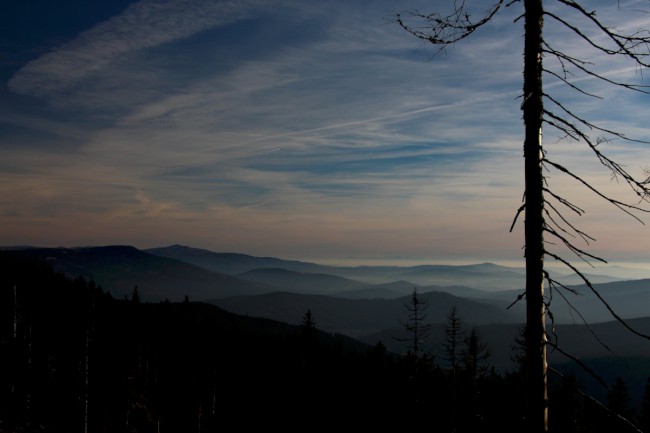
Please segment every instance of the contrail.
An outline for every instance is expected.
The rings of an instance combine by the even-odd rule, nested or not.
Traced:
[[[425,113],[473,104],[477,104],[506,98],[519,96],[519,92],[505,92],[500,94],[471,98],[452,103],[437,105],[383,116],[333,124],[315,128],[305,129],[273,135],[267,135],[235,145],[233,147],[262,141],[294,136],[337,129],[342,129],[354,126],[383,121],[396,121]]]

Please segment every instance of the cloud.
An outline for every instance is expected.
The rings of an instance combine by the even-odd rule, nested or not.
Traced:
[[[39,96],[44,96],[71,88],[78,82],[102,69],[119,57],[134,51],[156,46],[192,36],[202,31],[237,21],[247,17],[254,11],[272,6],[268,1],[260,0],[223,1],[201,0],[142,0],[129,6],[123,13],[97,25],[57,49],[30,62],[20,69],[8,83],[9,89],[15,92]]]
[[[433,49],[383,19],[401,6],[387,2],[273,2],[291,7],[266,12],[263,20],[244,22],[269,6],[267,1],[221,2],[144,0],[21,69],[10,84],[13,91],[46,97],[43,109],[27,111],[8,109],[4,121],[25,131],[33,130],[34,151],[25,150],[26,139],[4,152],[3,167],[20,167],[22,171],[2,170],[4,200],[0,208],[8,217],[6,226],[45,235],[39,228],[47,223],[62,244],[66,235],[80,237],[66,242],[95,243],[101,239],[155,246],[176,242],[211,248],[290,256],[377,255],[487,257],[519,255],[522,237],[507,231],[523,194],[522,124],[520,112],[522,25],[512,23],[517,7],[509,8],[493,25],[436,57]],[[591,101],[562,92],[565,101],[629,133],[646,133],[643,101],[637,96],[610,100],[610,111],[595,111]],[[547,127],[544,136],[551,154],[592,180],[603,174],[582,147],[561,140]],[[591,216],[592,206],[606,206],[554,173],[549,180],[590,214],[585,219],[590,228],[604,222]],[[645,149],[616,142],[602,147],[633,162],[646,158]],[[633,116],[612,116],[611,107],[621,105]],[[229,23],[233,24],[190,40],[191,35]],[[76,231],[86,221],[89,229]],[[562,93],[561,86],[547,88]]]

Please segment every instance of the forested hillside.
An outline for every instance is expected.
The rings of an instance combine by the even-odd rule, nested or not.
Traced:
[[[449,350],[435,357],[410,347],[405,354],[389,353],[382,344],[366,345],[344,336],[327,334],[318,330],[318,318],[306,311],[300,326],[236,315],[209,304],[186,302],[141,303],[136,289],[128,299],[115,299],[93,283],[79,278],[72,280],[54,272],[46,263],[0,251],[0,407],[0,432],[198,432],[277,428],[289,431],[318,427],[370,429],[391,426],[401,431],[426,428],[438,431],[521,431],[523,408],[522,378],[517,371],[500,374],[492,369],[481,339],[458,339],[452,364]],[[578,426],[585,432],[623,431],[617,419],[579,395],[570,377],[566,380],[553,379],[554,402],[563,402],[554,410],[556,431],[566,431],[567,426]],[[634,409],[634,419],[641,422],[643,411]]]

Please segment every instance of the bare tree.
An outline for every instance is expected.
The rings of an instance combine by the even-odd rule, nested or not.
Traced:
[[[592,11],[583,6],[584,2],[572,0],[498,0],[476,19],[471,15],[468,0],[453,0],[450,14],[410,12],[396,15],[396,22],[409,33],[434,45],[442,50],[464,39],[489,22],[502,8],[523,6],[522,12],[515,21],[523,20],[525,28],[522,107],[524,124],[525,191],[523,203],[515,215],[512,227],[523,212],[525,220],[525,239],[526,289],[520,298],[526,298],[526,353],[528,407],[526,416],[530,432],[548,431],[548,409],[546,348],[549,343],[546,320],[552,296],[545,296],[545,282],[551,294],[557,293],[571,305],[564,293],[573,291],[554,279],[545,267],[544,258],[551,258],[565,265],[582,278],[587,287],[602,301],[616,320],[638,335],[649,338],[630,327],[609,305],[572,261],[552,248],[556,245],[563,245],[580,260],[606,262],[577,245],[577,241],[591,242],[595,239],[577,227],[566,214],[583,215],[584,210],[551,188],[547,172],[559,173],[567,176],[607,202],[641,222],[640,213],[649,212],[650,195],[648,171],[637,177],[628,172],[626,168],[603,153],[599,145],[615,139],[637,141],[618,131],[608,129],[591,122],[584,116],[572,110],[558,97],[546,91],[541,78],[546,77],[559,82],[574,91],[590,97],[600,98],[572,78],[580,76],[598,80],[605,84],[642,93],[650,93],[646,86],[617,80],[599,72],[588,58],[579,58],[561,50],[551,40],[545,39],[543,31],[545,18],[572,34],[574,38],[599,53],[624,59],[641,68],[649,67],[650,33],[643,29],[624,33],[605,23]],[[552,127],[564,138],[584,143],[600,163],[610,171],[612,177],[629,186],[636,197],[637,202],[624,202],[606,194],[572,169],[550,158],[547,150],[542,144],[542,125]],[[545,10],[543,5],[552,2],[557,11]]]
[[[408,337],[402,338],[395,338],[399,341],[406,342],[407,346],[408,356],[412,357],[416,360],[423,358],[426,354],[423,346],[425,340],[429,338],[431,325],[426,323],[427,317],[426,311],[428,307],[428,301],[419,296],[415,287],[411,295],[409,303],[404,305],[406,313],[406,321],[399,321],[408,333]]]
[[[444,329],[445,333],[445,337],[442,345],[444,350],[442,358],[448,363],[451,376],[455,379],[457,375],[458,370],[461,359],[461,347],[465,339],[462,320],[459,315],[455,306],[453,306],[447,316],[447,321]]]
[[[408,336],[402,338],[395,337],[396,340],[407,344],[407,350],[406,357],[407,365],[410,370],[410,377],[409,379],[413,401],[416,405],[420,405],[420,380],[425,373],[431,368],[432,358],[428,352],[424,349],[424,343],[429,338],[430,334],[431,325],[427,323],[427,316],[428,300],[418,295],[416,287],[414,288],[411,296],[409,302],[404,305],[406,316],[406,321],[400,321]]]
[[[452,431],[456,431],[457,412],[458,376],[458,372],[460,364],[462,351],[462,345],[465,340],[462,320],[457,311],[456,306],[453,306],[447,316],[447,322],[444,329],[445,333],[445,337],[442,345],[444,350],[442,358],[448,363],[451,389],[451,405],[450,418]]]

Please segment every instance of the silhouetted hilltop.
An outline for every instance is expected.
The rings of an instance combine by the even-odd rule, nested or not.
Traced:
[[[378,266],[337,266],[321,265],[307,262],[269,257],[258,257],[242,254],[218,252],[177,245],[167,247],[147,249],[146,252],[186,262],[207,270],[235,276],[242,273],[262,268],[280,268],[294,272],[333,275],[372,285],[391,283],[397,281],[406,281],[415,286],[436,286],[441,287],[464,286],[486,291],[498,291],[523,288],[525,272],[524,268],[508,267],[490,263],[463,265]],[[577,276],[557,271],[557,276],[564,284],[577,284],[579,280]],[[593,283],[609,282],[621,279],[603,275],[587,275]]]
[[[163,248],[164,253],[182,258],[174,259],[145,252],[129,246],[107,246],[103,247],[57,248],[19,248],[16,253],[47,260],[55,269],[72,277],[80,275],[95,281],[115,296],[122,297],[130,295],[136,286],[144,300],[158,301],[163,299],[180,300],[187,296],[193,301],[262,294],[282,291],[309,294],[322,294],[351,299],[393,299],[408,295],[415,286],[422,292],[434,291],[447,293],[504,310],[522,293],[523,289],[495,291],[493,287],[523,282],[520,270],[487,263],[461,266],[431,265],[408,267],[381,266],[333,267],[273,258],[261,258],[238,254],[219,253],[179,246]],[[646,307],[650,302],[650,280],[629,280],[604,283],[593,283],[595,287],[620,316],[626,318],[642,317],[648,314]],[[566,297],[590,324],[612,320],[611,314],[595,295],[583,285],[569,286],[581,293],[577,296],[566,292]],[[577,319],[575,312],[560,296],[555,296],[551,305],[556,323],[570,323]],[[252,268],[241,274],[231,275],[216,273],[189,261],[189,257],[197,257],[212,264],[213,268],[243,269]],[[525,301],[514,305],[507,313],[523,318]],[[454,284],[446,285],[413,283],[418,279],[442,281]],[[259,267],[271,263],[287,267]],[[473,281],[480,286],[468,286],[463,283]]]
[[[179,245],[171,245],[173,246],[146,249],[145,252],[186,262],[210,271],[230,275],[235,275],[260,268],[282,268],[290,271],[301,272],[323,273],[329,267],[321,265],[293,260],[287,260],[271,257],[257,257],[244,254],[224,252],[213,252],[208,250]]]
[[[23,249],[15,253],[23,256],[35,258],[46,261],[57,271],[71,277],[81,276],[88,280],[94,281],[116,297],[123,297],[131,294],[136,286],[144,301],[157,301],[168,299],[175,302],[181,300],[187,295],[192,300],[197,300],[241,294],[254,294],[277,290],[261,283],[240,280],[232,276],[213,273],[187,263],[147,253],[130,246],[104,246],[100,247]]]
[[[398,326],[405,317],[406,306],[410,300],[410,296],[393,299],[348,299],[319,295],[309,295],[281,292],[251,296],[242,296],[223,298],[211,302],[229,311],[244,315],[269,318],[290,323],[298,323],[300,312],[310,309],[322,329],[331,332],[335,332],[357,337]],[[459,312],[468,322],[477,324],[492,323],[523,323],[523,318],[507,311],[491,305],[461,298],[442,292],[426,292],[418,295],[428,303],[427,314],[427,323],[445,323],[449,311],[455,306]]]

